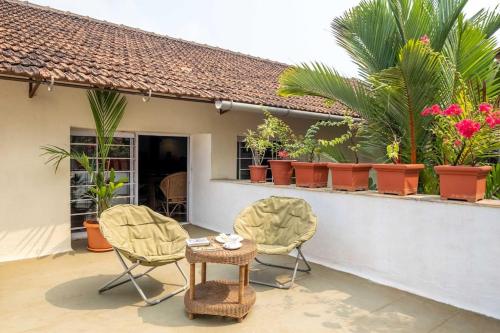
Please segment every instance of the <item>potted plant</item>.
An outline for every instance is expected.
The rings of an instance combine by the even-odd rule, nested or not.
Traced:
[[[355,140],[359,133],[363,131],[365,123],[364,120],[354,121],[352,117],[346,117],[347,132],[349,143],[348,148],[353,154],[354,163],[343,162],[347,159],[344,158],[342,163],[328,163],[328,167],[332,172],[332,189],[339,190],[353,191],[364,190],[368,190],[369,186],[369,172],[371,168],[371,163],[359,163],[359,154],[358,154],[360,146]]]
[[[262,165],[265,154],[267,150],[271,144],[266,134],[262,125],[258,125],[257,131],[247,130],[244,140],[245,148],[251,150],[253,164],[249,166],[250,172],[250,179],[252,183],[266,182],[266,175],[268,167],[267,165]]]
[[[420,171],[424,169],[424,164],[408,164],[400,163],[401,159],[399,147],[400,147],[400,139],[395,136],[393,142],[386,146],[387,156],[392,163],[393,164],[373,164],[372,166],[377,173],[377,189],[379,193],[400,195],[402,196],[417,193],[419,177]]]
[[[296,186],[316,188],[321,187],[326,187],[328,180],[328,163],[319,161],[323,146],[334,146],[344,142],[349,138],[347,132],[340,137],[329,140],[322,140],[317,138],[318,131],[324,127],[343,126],[347,124],[346,120],[338,122],[330,120],[315,122],[309,127],[304,136],[297,138],[293,144],[289,145],[290,156],[304,160],[302,161],[296,161],[291,163],[295,170],[296,182]]]
[[[114,168],[110,167],[109,158],[108,158],[114,135],[124,113],[126,105],[126,99],[118,93],[107,91],[89,90],[87,94],[88,99],[96,127],[97,149],[97,159],[91,159],[84,153],[74,151],[70,151],[56,146],[50,145],[42,147],[43,155],[48,155],[47,163],[53,163],[56,173],[61,162],[68,157],[78,162],[88,174],[91,185],[88,191],[84,196],[94,201],[97,208],[97,213],[96,220],[88,220],[84,222],[88,238],[88,250],[96,252],[102,252],[112,250],[111,246],[102,235],[100,231],[98,221],[102,212],[111,206],[118,189],[122,187],[128,180],[125,176],[117,179]]]
[[[295,138],[292,130],[285,122],[269,113],[268,111],[264,111],[265,117],[264,123],[260,127],[263,137],[267,138],[272,155],[277,158],[268,161],[270,165],[274,184],[277,185],[290,185],[293,171],[291,164],[293,161],[289,159],[289,155],[285,147],[288,147]]]
[[[474,202],[483,199],[486,191],[486,178],[491,169],[490,165],[481,165],[486,159],[497,154],[500,147],[499,135],[500,111],[495,109],[491,104],[484,102],[475,107],[471,103],[457,104],[452,104],[447,108],[443,110],[437,105],[422,110],[422,116],[433,116],[434,120],[431,131],[442,147],[442,157],[443,165],[433,167],[440,178],[440,195],[442,199],[454,199]]]

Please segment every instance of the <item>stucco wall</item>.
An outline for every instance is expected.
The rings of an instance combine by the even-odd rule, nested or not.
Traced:
[[[274,195],[297,197],[305,199],[318,217],[318,227],[315,236],[302,247],[306,257],[319,264],[367,278],[376,282],[500,319],[500,267],[497,263],[500,256],[500,207],[456,202],[443,202],[436,198],[424,196],[414,199],[375,194],[334,192],[327,190],[310,190],[268,185],[254,185],[235,182],[210,180],[210,162],[206,155],[200,154],[195,157],[200,170],[193,184],[194,190],[192,220],[194,224],[221,232],[231,232],[234,220],[239,212],[254,201]],[[210,137],[201,137],[196,142],[199,151],[210,145]]]
[[[27,83],[0,80],[0,185],[0,262],[44,255],[70,250],[69,162],[65,161],[56,175],[53,168],[44,164],[44,158],[40,157],[40,146],[46,144],[69,147],[70,131],[71,127],[89,129],[93,128],[93,122],[84,89],[56,87],[53,92],[48,92],[46,86],[41,86],[34,98],[29,99]],[[124,118],[119,128],[120,131],[191,135],[202,133],[211,133],[211,146],[212,178],[236,178],[236,140],[246,129],[256,126],[261,120],[263,116],[252,113],[230,112],[219,116],[212,104],[190,102],[153,98],[145,104],[140,96],[127,95],[128,104]],[[303,119],[290,118],[286,120],[298,131],[303,131],[311,122]]]

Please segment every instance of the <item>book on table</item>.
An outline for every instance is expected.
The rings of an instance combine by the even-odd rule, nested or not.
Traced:
[[[210,241],[205,237],[201,238],[191,238],[186,240],[186,242],[187,246],[192,247],[202,246],[206,246],[210,245]]]
[[[193,247],[190,249],[194,252],[203,252],[218,251],[224,249],[218,244],[209,244],[211,245],[203,246],[199,246]]]

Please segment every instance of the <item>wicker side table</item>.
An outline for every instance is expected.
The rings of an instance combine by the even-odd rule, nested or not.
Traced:
[[[186,310],[190,319],[193,319],[195,314],[203,314],[224,316],[235,318],[241,322],[255,302],[256,298],[255,290],[249,284],[249,263],[253,260],[256,255],[256,246],[254,242],[249,240],[242,240],[242,248],[235,250],[226,250],[222,248],[215,251],[193,251],[190,247],[186,247],[186,258],[190,265],[190,286],[184,297],[184,301]],[[239,266],[239,281],[222,280],[206,281],[206,275],[207,263],[231,264]],[[196,263],[201,263],[201,283],[196,284],[195,271],[195,267]],[[218,244],[213,237],[209,237],[212,244]]]

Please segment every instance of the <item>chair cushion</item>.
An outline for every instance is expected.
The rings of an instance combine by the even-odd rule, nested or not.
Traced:
[[[146,206],[126,205],[118,205],[108,209],[102,213],[99,222],[101,231],[110,244],[131,261],[140,261],[142,265],[151,266],[161,265],[182,259],[185,254],[185,241],[189,237],[187,232],[182,228],[178,222],[171,218],[167,217],[155,212]]]
[[[257,244],[258,253],[265,254],[286,254],[292,251],[295,247],[299,246],[312,237],[316,231],[317,219],[308,203],[302,199],[296,198],[280,197],[274,196],[269,198],[260,200],[243,210],[238,216],[235,221],[234,228],[235,232],[245,238],[254,240]]]
[[[293,243],[291,245],[287,246],[274,245],[266,244],[257,244],[257,252],[260,254],[278,255],[282,255],[290,253],[295,247],[296,249],[296,245],[297,244]]]

